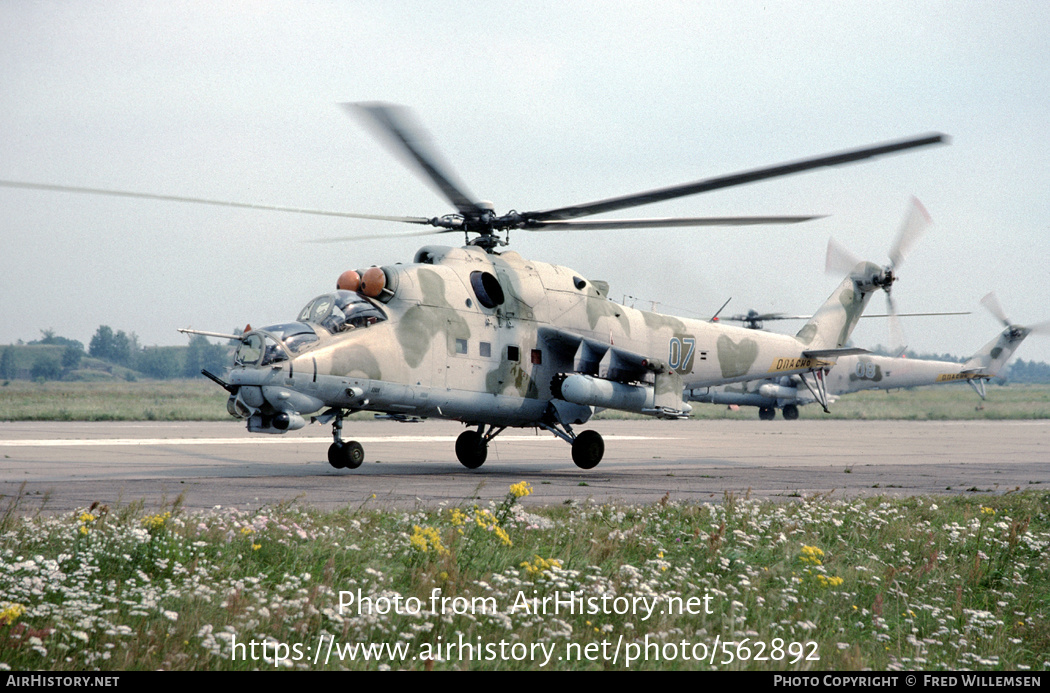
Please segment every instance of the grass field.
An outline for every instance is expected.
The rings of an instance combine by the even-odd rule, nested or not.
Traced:
[[[385,511],[367,506],[320,514],[292,506],[186,513],[176,503],[162,508],[92,506],[64,516],[21,517],[15,499],[0,514],[0,670],[40,670],[451,669],[576,670],[758,669],[796,672],[830,670],[1041,670],[1050,665],[1050,494],[1028,492],[989,497],[830,500],[820,497],[775,504],[727,495],[720,503],[696,504],[667,501],[642,507],[583,503],[526,510],[516,500],[533,490],[524,482],[512,485],[503,500],[480,507],[468,501],[431,510]]]
[[[227,392],[205,379],[188,380],[77,382],[34,382],[15,379],[0,387],[0,420],[138,421],[143,420],[226,420],[230,418],[226,410]],[[842,397],[832,405],[830,414],[825,414],[816,404],[800,408],[801,418],[892,419],[928,420],[959,419],[1050,419],[1050,385],[989,386],[987,400],[983,403],[966,385],[929,386],[891,392],[869,391]],[[693,418],[757,419],[757,409],[745,406],[734,412],[724,406],[693,403]],[[625,415],[608,410],[598,416],[613,418]]]

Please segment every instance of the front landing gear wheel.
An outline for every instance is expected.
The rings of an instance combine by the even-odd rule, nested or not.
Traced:
[[[457,457],[461,464],[469,469],[476,469],[482,466],[487,457],[487,443],[478,431],[468,430],[460,434],[457,439],[455,448]]]
[[[334,443],[329,447],[328,454],[329,463],[336,469],[355,469],[361,466],[364,458],[364,454],[363,447],[356,441]]]
[[[586,430],[577,435],[572,443],[572,457],[575,464],[582,469],[591,469],[598,465],[604,454],[604,442],[601,435],[597,432],[592,430]]]
[[[764,406],[759,408],[759,419],[766,421],[775,419],[776,412],[775,408],[771,407]]]

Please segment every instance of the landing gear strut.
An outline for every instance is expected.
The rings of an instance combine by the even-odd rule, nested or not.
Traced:
[[[590,430],[584,431],[576,435],[568,424],[560,424],[564,431],[559,429],[557,424],[550,425],[541,423],[541,427],[569,443],[572,447],[572,458],[577,467],[587,470],[591,469],[598,465],[604,454],[604,442],[602,436],[596,431]]]
[[[505,427],[496,427],[490,425],[486,433],[483,423],[477,431],[469,430],[463,432],[457,439],[455,448],[457,457],[461,464],[469,469],[477,469],[487,460],[487,446],[489,442],[505,429]]]
[[[343,441],[341,437],[343,415],[343,411],[337,411],[332,425],[334,442],[328,449],[328,458],[330,465],[337,469],[355,469],[361,466],[364,458],[364,449],[357,441]]]

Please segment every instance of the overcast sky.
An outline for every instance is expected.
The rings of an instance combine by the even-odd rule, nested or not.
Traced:
[[[681,315],[708,316],[732,296],[727,313],[757,310],[808,313],[818,308],[840,279],[823,274],[829,236],[860,256],[883,264],[913,194],[923,202],[935,222],[910,254],[894,292],[900,311],[975,311],[969,316],[909,319],[903,324],[909,346],[920,351],[972,354],[1000,329],[977,301],[994,290],[1012,320],[1023,325],[1050,319],[1050,4],[1043,2],[512,2],[106,2],[0,2],[0,178],[375,214],[437,216],[453,210],[337,104],[355,101],[387,101],[410,106],[469,191],[504,211],[559,207],[935,131],[951,134],[952,144],[638,208],[620,216],[828,214],[826,219],[792,226],[512,234],[513,250],[611,283],[611,297]],[[462,236],[395,238],[419,227],[161,202],[0,188],[0,344],[39,338],[42,328],[87,343],[100,324],[137,334],[142,345],[186,343],[177,326],[216,330],[289,321],[310,298],[331,289],[342,270],[408,261],[426,243],[459,244]],[[853,341],[867,347],[890,340],[885,320],[864,320]],[[1034,337],[1017,352],[1020,358],[1050,361],[1050,340]],[[390,239],[317,246],[310,239],[387,232]],[[869,310],[883,312],[886,301],[878,295]]]

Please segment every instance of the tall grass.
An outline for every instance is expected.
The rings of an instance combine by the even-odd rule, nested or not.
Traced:
[[[0,388],[0,420],[82,421],[201,420],[230,420],[225,406],[228,394],[211,382],[202,379],[157,381],[51,382],[10,381]],[[942,420],[947,419],[1050,419],[1050,385],[989,386],[987,400],[983,402],[967,386],[955,384],[889,392],[871,391],[844,396],[832,405],[830,414],[825,414],[817,404],[800,407],[801,418]],[[748,407],[731,410],[721,405],[693,403],[692,419],[757,419],[757,408]],[[599,414],[599,418],[647,418],[609,410]]]
[[[830,500],[820,496],[776,505],[727,494],[718,504],[700,505],[666,499],[646,507],[577,503],[541,508],[543,490],[516,483],[500,502],[389,512],[365,505],[322,514],[290,504],[247,511],[185,512],[177,501],[161,508],[91,506],[65,516],[0,515],[0,668],[64,670],[193,669],[530,669],[1020,670],[1050,666],[1050,553],[1050,494],[1027,492],[992,497]]]
[[[155,420],[176,421],[199,420],[230,420],[226,407],[227,393],[210,381],[195,379],[189,380],[155,381],[49,382],[11,381],[0,389],[0,420],[15,421],[136,421]]]

